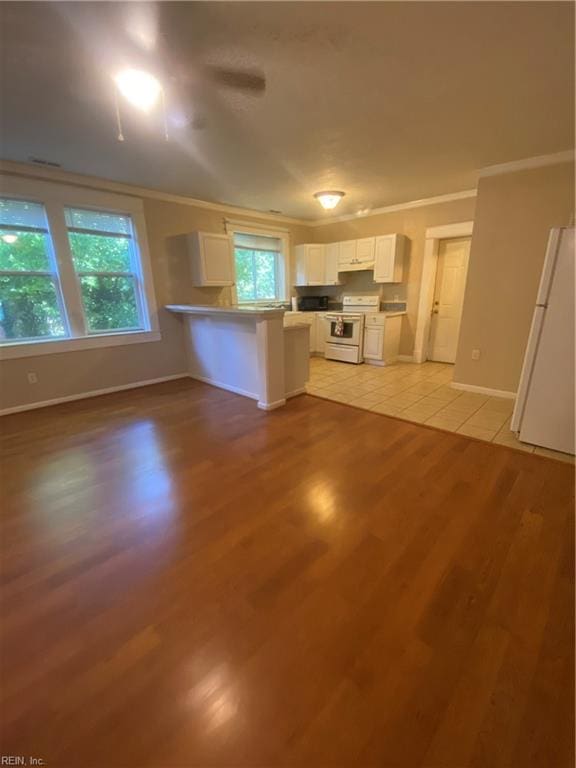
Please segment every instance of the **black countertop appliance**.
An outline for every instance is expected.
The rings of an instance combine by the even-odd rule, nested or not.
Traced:
[[[298,298],[298,307],[299,311],[324,311],[328,310],[328,296],[302,296]]]

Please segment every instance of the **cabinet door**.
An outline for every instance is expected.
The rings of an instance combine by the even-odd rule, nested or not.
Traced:
[[[378,360],[382,360],[383,348],[383,340],[384,330],[382,326],[373,327],[367,326],[366,325],[364,333],[364,340],[363,353],[365,358]]]
[[[375,243],[375,238],[371,237],[369,238],[365,238],[357,240],[356,253],[356,259],[361,263],[374,261]]]
[[[324,245],[306,245],[306,252],[307,276],[306,285],[325,285],[324,268]]]
[[[325,246],[325,285],[339,284],[339,278],[338,269],[339,263],[340,243],[330,243]]]
[[[202,263],[203,283],[206,285],[230,285],[234,283],[234,274],[232,254],[232,247],[230,238],[219,235],[215,235],[204,233],[201,237],[200,257]]]
[[[374,282],[394,282],[394,268],[396,245],[396,235],[388,235],[376,237],[375,248]]]
[[[356,259],[356,252],[357,240],[351,240],[349,241],[344,241],[339,243],[339,265],[344,266],[355,263]]]

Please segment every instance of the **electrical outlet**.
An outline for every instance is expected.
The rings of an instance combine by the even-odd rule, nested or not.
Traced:
[[[480,349],[474,349],[472,350],[472,354],[471,356],[473,360],[479,360],[480,358]]]
[[[37,375],[35,372],[29,372],[27,375],[28,383],[31,384],[36,384],[38,380]]]

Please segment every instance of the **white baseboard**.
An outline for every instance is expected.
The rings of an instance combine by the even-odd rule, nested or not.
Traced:
[[[191,378],[213,386],[219,388],[223,389],[248,398],[258,400],[259,395],[237,387],[220,382],[208,377],[201,376],[190,374],[186,374]]]
[[[258,401],[257,405],[259,409],[266,411],[270,411],[281,407],[286,404],[286,399],[282,399],[269,403],[265,403]]]
[[[517,392],[495,389],[479,386],[455,382],[451,382],[450,385],[454,389],[482,394],[510,399],[515,399]]]
[[[288,399],[302,394],[306,394],[306,389],[304,386],[303,388],[299,388],[288,393],[286,393],[286,399]]]
[[[88,391],[88,392],[40,401],[19,406],[11,407],[0,410],[0,416],[25,411],[38,409],[68,402],[91,398],[126,390],[138,388],[178,379],[189,377],[188,373],[182,373],[148,380],[140,381],[128,384]]]
[[[414,356],[412,355],[398,355],[396,359],[397,361],[402,362],[408,362],[412,363],[416,361],[414,361]]]

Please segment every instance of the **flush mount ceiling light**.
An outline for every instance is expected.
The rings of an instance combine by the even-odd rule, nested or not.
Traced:
[[[119,71],[113,78],[116,86],[114,97],[118,135],[118,141],[124,142],[120,106],[118,99],[118,92],[124,96],[126,100],[139,110],[148,114],[156,105],[161,97],[164,129],[164,138],[168,140],[168,129],[165,96],[162,85],[158,79],[149,73],[143,70],[129,68]]]
[[[313,194],[318,201],[324,209],[329,210],[335,208],[343,197],[345,196],[345,193],[341,191],[324,191]]]
[[[158,79],[149,73],[142,70],[132,69],[125,69],[116,74],[114,80],[121,94],[134,106],[138,109],[144,112],[148,112],[155,106],[162,91],[162,87]]]
[[[14,243],[18,240],[18,236],[14,234],[4,234],[3,236],[2,234],[2,239],[5,243],[9,244],[13,244]]]

